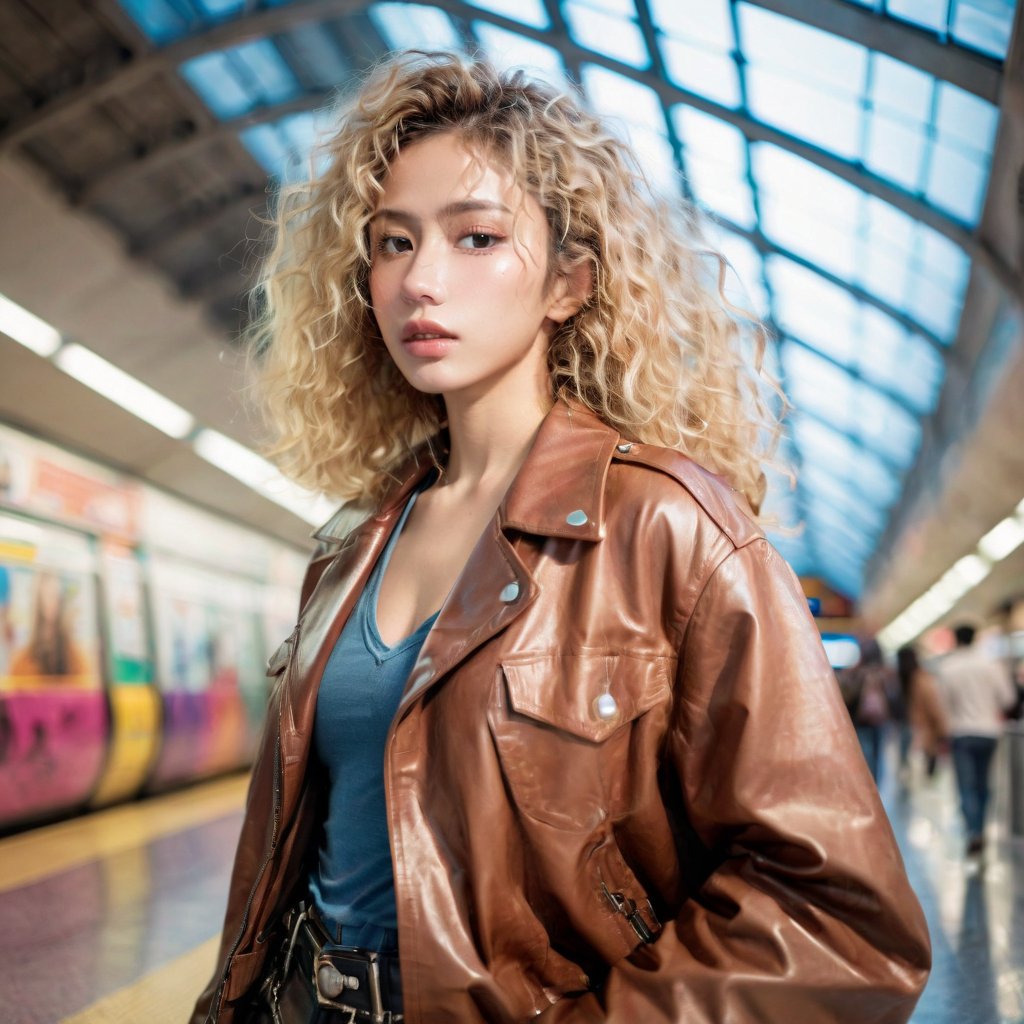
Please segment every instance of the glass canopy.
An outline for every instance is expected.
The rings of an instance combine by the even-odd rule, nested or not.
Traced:
[[[778,339],[773,364],[794,407],[783,454],[798,470],[795,491],[775,480],[769,509],[784,523],[804,525],[801,532],[773,531],[773,539],[798,573],[819,576],[853,599],[861,593],[865,568],[921,445],[922,425],[934,410],[944,381],[947,352],[955,341],[972,263],[965,245],[981,216],[1000,111],[988,99],[869,46],[745,0],[478,0],[469,3],[332,5],[349,13],[331,18],[332,4],[292,0],[305,13],[269,37],[240,31],[237,44],[203,52],[180,65],[180,75],[220,120],[239,120],[240,139],[274,179],[304,175],[324,91],[344,83],[370,56],[405,47],[480,50],[502,67],[520,67],[561,86],[578,81],[592,107],[609,117],[636,149],[653,186],[669,194],[681,188],[713,217],[715,237],[739,277],[738,299],[767,319]],[[1014,0],[845,0],[935,44],[997,65],[1006,57]],[[232,0],[120,0],[155,45],[165,45],[285,4]]]

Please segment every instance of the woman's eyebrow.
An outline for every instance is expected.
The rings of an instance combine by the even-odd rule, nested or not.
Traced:
[[[480,211],[498,211],[508,213],[512,212],[509,207],[497,201],[468,199],[451,203],[447,205],[438,212],[441,219],[446,219],[462,213]],[[374,212],[370,219],[371,223],[377,219],[384,218],[407,223],[418,223],[420,219],[417,215],[404,210],[389,208],[381,208]]]

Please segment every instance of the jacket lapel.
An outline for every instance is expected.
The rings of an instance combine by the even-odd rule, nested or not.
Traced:
[[[534,546],[514,545],[508,535],[516,533],[597,543],[604,533],[604,487],[612,452],[620,437],[583,406],[558,402],[547,415],[526,458],[496,514],[474,548],[431,629],[408,680],[396,720],[458,664],[526,611],[539,595],[539,587],[517,548],[525,552]]]

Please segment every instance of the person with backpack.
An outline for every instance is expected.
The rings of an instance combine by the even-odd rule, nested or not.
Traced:
[[[877,784],[881,779],[885,739],[888,724],[892,718],[896,696],[892,683],[891,673],[884,663],[880,646],[874,638],[860,640],[861,656],[857,664],[841,673],[839,679],[840,687],[871,774]]]

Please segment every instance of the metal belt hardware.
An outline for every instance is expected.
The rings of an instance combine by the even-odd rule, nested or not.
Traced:
[[[641,911],[635,900],[621,892],[611,892],[603,881],[601,887],[603,893],[617,913],[621,914],[627,921],[641,942],[648,944],[653,942],[656,937],[641,915]],[[649,898],[645,903],[651,920],[658,922]]]

